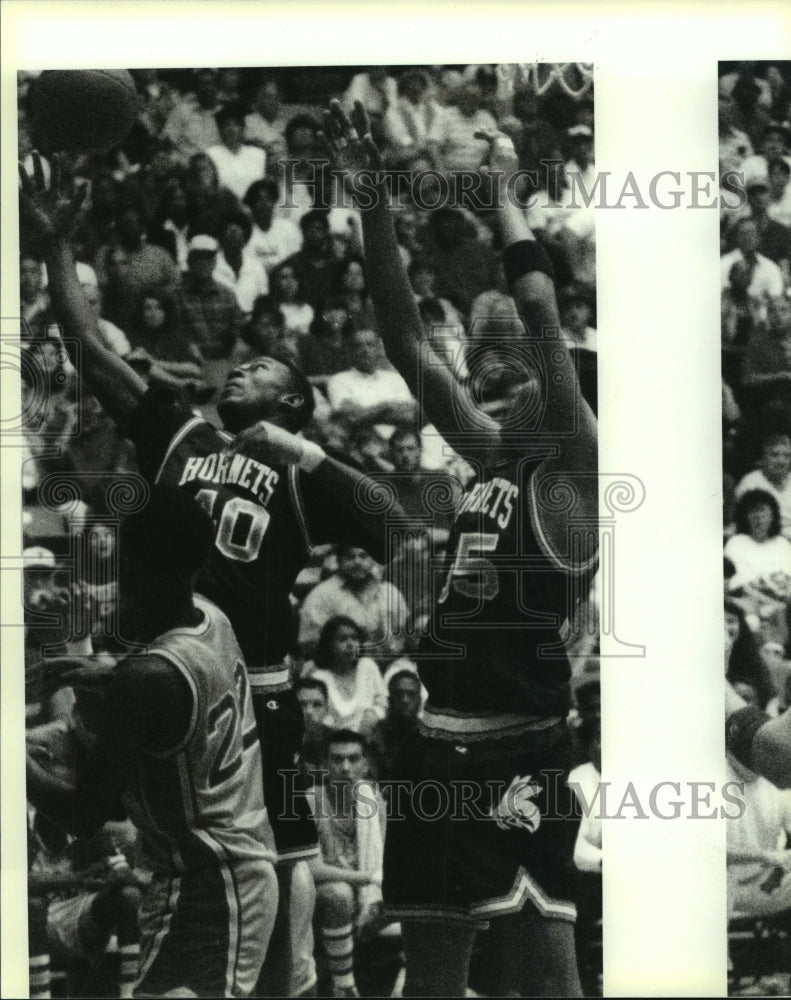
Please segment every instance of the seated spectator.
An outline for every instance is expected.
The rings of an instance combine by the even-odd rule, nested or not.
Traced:
[[[348,433],[349,441],[349,454],[362,470],[368,473],[393,473],[393,467],[388,458],[389,449],[387,440],[376,426],[364,421],[357,423],[352,423]],[[339,414],[334,419],[345,427],[350,427],[349,422],[343,414]]]
[[[434,131],[436,138],[431,147],[438,160],[439,168],[446,173],[453,171],[475,171],[479,169],[488,153],[488,145],[485,140],[474,138],[479,131],[497,131],[497,122],[489,111],[484,109],[482,96],[479,87],[472,82],[460,86],[455,95],[455,105],[445,109]]]
[[[783,296],[768,302],[766,325],[757,326],[744,349],[741,382],[743,389],[747,391],[743,400],[757,413],[768,412],[774,404],[787,415],[791,410],[791,299]]]
[[[414,257],[408,267],[408,274],[414,293],[420,305],[424,302],[436,303],[440,306],[441,316],[434,321],[461,327],[461,316],[448,299],[437,296],[435,292],[436,280],[436,274],[427,260],[421,257]]]
[[[463,214],[458,209],[442,208],[432,213],[425,248],[425,256],[436,277],[436,296],[448,299],[464,316],[469,315],[473,301],[481,293],[502,285],[497,255],[476,237],[468,235]]]
[[[368,293],[364,261],[361,256],[349,255],[337,263],[332,281],[331,292],[333,299],[342,302],[347,313],[358,329],[376,330],[376,319],[372,303]]]
[[[218,106],[218,90],[217,75],[214,69],[200,69],[195,71],[195,91],[186,95],[178,102],[169,116],[163,130],[163,136],[171,141],[181,162],[186,165],[196,153],[201,153],[220,142],[220,135],[215,116]]]
[[[195,344],[186,336],[179,319],[175,298],[156,289],[143,289],[133,313],[129,334],[132,347],[146,352],[150,357],[164,361],[202,363],[201,355]]]
[[[768,214],[768,208],[770,204],[770,195],[767,180],[763,178],[752,180],[747,189],[747,199],[751,218],[755,224],[759,240],[758,247],[759,253],[779,266],[788,276],[791,260],[791,229],[773,220]]]
[[[769,195],[769,199],[766,211],[768,218],[786,227],[791,227],[791,174],[791,165],[783,157],[775,157],[768,163],[768,175],[767,180]]]
[[[287,258],[301,249],[302,237],[299,228],[289,219],[275,216],[275,211],[279,198],[279,186],[276,180],[266,179],[254,183],[248,188],[243,201],[250,212],[253,224],[250,238],[245,251],[259,260],[269,275],[273,268]]]
[[[323,682],[327,690],[326,722],[334,729],[351,728],[358,732],[368,734],[385,713],[387,702],[387,690],[377,663],[369,657],[360,655],[360,644],[363,637],[362,631],[352,619],[339,615],[327,620],[321,630],[315,652],[314,665],[308,668],[308,675]]]
[[[736,495],[737,499],[750,490],[763,490],[774,496],[780,509],[781,533],[791,541],[791,437],[787,434],[772,433],[765,438],[762,444],[761,461],[759,467],[743,477],[736,486]]]
[[[350,367],[329,377],[326,384],[329,403],[336,413],[353,423],[364,422],[391,425],[398,422],[412,422],[416,414],[416,404],[403,378],[392,368],[386,369],[379,367],[382,350],[380,338],[373,330],[345,328],[347,352]],[[386,438],[391,431],[384,427],[381,432]]]
[[[241,312],[246,315],[251,314],[255,300],[268,292],[268,281],[266,272],[260,261],[246,253],[246,246],[250,238],[251,224],[246,214],[240,212],[226,217],[221,226],[219,240],[220,247],[216,259],[213,275],[214,280],[234,291]]]
[[[237,101],[222,107],[215,116],[220,137],[220,142],[207,148],[206,152],[216,165],[220,184],[225,187],[241,200],[249,188],[255,181],[263,179],[266,166],[266,153],[256,146],[246,145],[242,142],[245,115],[242,105]]]
[[[758,251],[760,239],[755,221],[748,217],[740,219],[734,228],[733,237],[735,248],[721,257],[721,282],[723,290],[729,287],[732,265],[738,261],[744,261],[751,269],[751,278],[748,288],[748,295],[763,305],[769,299],[782,296],[783,290],[783,281],[782,274],[778,266]]]
[[[50,303],[49,296],[44,287],[44,273],[41,259],[31,253],[27,252],[20,255],[20,276],[19,285],[22,326],[21,334],[23,339],[38,338],[45,336],[47,330],[54,322],[54,316]]]
[[[140,151],[140,163],[137,172],[131,166],[127,172],[127,179],[133,183],[140,196],[145,217],[148,221],[155,218],[168,187],[175,181],[180,179],[183,169],[177,161],[172,143],[168,140],[147,137]]]
[[[724,555],[731,560],[735,569],[735,576],[730,580],[731,589],[743,587],[759,590],[780,600],[791,600],[791,541],[781,536],[779,505],[774,495],[762,489],[752,489],[744,493],[739,500],[735,513],[736,533],[726,543]]]
[[[169,252],[182,273],[187,270],[188,245],[190,232],[190,210],[188,193],[184,183],[180,179],[172,178],[167,184],[155,214],[154,221],[148,231],[149,242],[161,247]]]
[[[287,219],[300,226],[303,216],[315,206],[328,204],[324,199],[325,174],[317,165],[325,155],[319,136],[321,125],[318,119],[309,114],[296,114],[289,122],[285,129],[286,159],[287,166],[276,164],[277,172],[272,171],[272,175],[282,182],[281,186],[283,197],[276,210],[276,217]]]
[[[225,286],[217,282],[213,277],[219,246],[213,236],[197,235],[192,238],[189,245],[188,270],[183,279],[177,295],[180,317],[187,340],[197,345],[203,357],[209,359],[228,358],[238,339],[241,322],[241,314],[235,295]]]
[[[568,286],[559,294],[559,301],[562,336],[567,340],[569,347],[580,348],[594,353],[597,349],[597,330],[590,325],[593,315],[593,306],[588,292],[580,286]]]
[[[360,101],[366,109],[371,122],[373,138],[378,142],[383,137],[383,121],[386,113],[397,101],[397,83],[385,66],[371,66],[365,71],[353,76],[341,99],[348,114],[351,112],[356,101]]]
[[[50,966],[55,963],[67,969],[79,960],[95,962],[102,957],[112,934],[117,935],[119,954],[119,997],[132,998],[140,959],[140,934],[138,920],[141,884],[122,853],[109,836],[98,834],[80,841],[74,841],[39,814],[35,814],[29,855],[28,890],[31,905],[29,911],[31,986],[35,984],[37,997],[49,996]]]
[[[329,695],[327,686],[321,678],[314,675],[300,677],[294,684],[294,692],[301,709],[305,728],[300,763],[301,768],[311,782],[315,776],[310,774],[325,766],[328,739],[334,731],[332,726],[325,721],[328,715]]]
[[[295,363],[299,365],[300,358],[299,343],[297,336],[287,329],[282,311],[271,296],[260,296],[255,300],[250,318],[242,327],[240,338],[232,353],[232,365],[237,366],[263,355],[271,356],[277,354],[286,355]]]
[[[765,179],[768,175],[768,167],[770,162],[777,158],[781,158],[791,166],[791,157],[788,152],[791,147],[791,132],[786,125],[778,122],[769,122],[763,132],[759,153],[755,153],[745,156],[738,168],[744,174],[744,184],[746,189],[754,179],[759,178]]]
[[[410,69],[402,73],[397,82],[397,99],[389,105],[384,113],[383,130],[389,149],[389,157],[393,159],[414,151],[422,151],[439,142],[441,122],[446,110],[433,98],[430,79],[425,71],[418,69]]]
[[[384,718],[375,725],[369,737],[369,752],[376,779],[382,781],[398,778],[397,761],[402,751],[412,739],[417,730],[417,726],[421,705],[421,682],[416,672],[406,669],[402,669],[391,675],[387,688],[388,693],[387,712]]]
[[[220,185],[217,168],[213,160],[204,152],[191,157],[188,165],[185,182],[188,198],[189,234],[208,234],[218,238],[223,220],[228,216],[243,211],[240,202],[231,191]]]
[[[279,86],[273,78],[267,77],[260,82],[254,93],[253,102],[253,110],[245,117],[243,138],[246,143],[259,147],[265,151],[268,162],[278,162],[286,156],[285,130],[288,123],[288,116],[282,107]]]
[[[750,609],[750,605],[741,598],[732,594],[725,598],[724,607],[724,657],[725,679],[731,687],[746,683],[755,693],[758,706],[772,715],[777,715],[778,699],[771,672],[760,653],[756,636],[761,622]]]
[[[131,346],[125,333],[117,326],[102,316],[102,294],[97,284],[82,283],[83,293],[88,304],[96,317],[99,333],[106,347],[123,357],[129,353]]]
[[[332,618],[339,616],[350,618],[361,631],[367,652],[378,657],[400,652],[403,644],[402,635],[407,619],[407,609],[404,599],[398,590],[390,584],[381,580],[379,571],[371,557],[362,549],[343,545],[338,551],[338,572],[320,583],[307,595],[300,611],[299,644],[305,658],[314,655],[322,628]]]
[[[180,275],[174,259],[163,248],[144,242],[144,221],[138,208],[129,204],[120,212],[115,242],[100,249],[96,258],[95,267],[108,317],[125,330],[130,330],[134,311],[144,290],[154,290],[163,294],[174,291],[179,282]]]
[[[308,335],[314,318],[314,309],[305,299],[296,267],[287,260],[273,269],[271,276],[272,298],[282,312],[286,328],[298,337]]]
[[[306,302],[316,311],[321,309],[329,294],[336,261],[329,235],[329,222],[327,209],[312,209],[302,216],[299,223],[302,234],[302,249],[288,257],[284,262],[293,268]]]
[[[319,836],[320,856],[310,863],[316,885],[316,916],[332,980],[332,991],[334,996],[358,996],[354,975],[354,940],[366,940],[376,935],[387,922],[381,915],[382,899],[381,890],[385,829],[385,806],[374,785],[363,778],[367,766],[365,741],[359,734],[349,730],[341,730],[331,736],[328,747],[328,780],[312,789],[313,811]]]

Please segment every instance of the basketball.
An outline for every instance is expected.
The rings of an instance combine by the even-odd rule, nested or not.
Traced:
[[[43,71],[31,87],[31,113],[35,147],[44,152],[103,152],[120,143],[130,131],[136,115],[137,93],[133,79],[127,70],[65,70]]]

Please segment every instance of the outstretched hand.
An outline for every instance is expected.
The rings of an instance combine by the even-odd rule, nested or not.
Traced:
[[[331,100],[329,106],[329,110],[323,113],[324,129],[320,134],[334,167],[343,171],[348,175],[358,171],[377,171],[382,169],[382,161],[380,153],[371,135],[370,123],[362,102],[356,101],[350,118],[338,100]]]
[[[32,155],[33,163],[33,175],[31,179],[22,163],[18,165],[21,184],[20,201],[20,211],[25,222],[37,231],[40,236],[70,238],[83,203],[87,194],[88,184],[83,184],[71,198],[61,195],[62,167],[60,158],[54,153],[51,162],[51,181],[48,189],[46,184],[40,154],[34,151]]]

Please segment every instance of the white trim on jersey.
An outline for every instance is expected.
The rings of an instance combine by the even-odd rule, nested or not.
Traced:
[[[591,569],[595,564],[598,558],[598,551],[594,551],[591,557],[584,563],[568,563],[555,551],[541,524],[537,501],[536,480],[547,459],[544,459],[531,474],[529,479],[527,504],[528,514],[533,531],[541,549],[556,567],[565,573],[580,575]]]
[[[169,932],[172,919],[176,912],[180,895],[181,877],[176,876],[170,879],[171,884],[164,916],[160,928],[154,936],[150,947],[145,956],[141,956],[141,960],[136,981],[138,985],[143,980],[158,956],[161,947]]]
[[[201,417],[193,417],[180,427],[172,439],[168,446],[162,461],[154,478],[154,482],[158,483],[161,476],[168,461],[177,447],[191,431],[201,424],[209,423]]]
[[[288,468],[288,490],[292,501],[292,505],[303,539],[307,553],[312,557],[315,553],[315,548],[311,541],[304,503],[299,486],[299,467],[291,464]]]

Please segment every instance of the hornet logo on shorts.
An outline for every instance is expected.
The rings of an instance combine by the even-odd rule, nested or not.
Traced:
[[[492,814],[496,821],[499,828],[505,830],[516,827],[525,829],[529,832],[535,832],[541,821],[540,809],[533,800],[541,791],[540,785],[529,775],[524,778],[516,776],[496,807]]]

